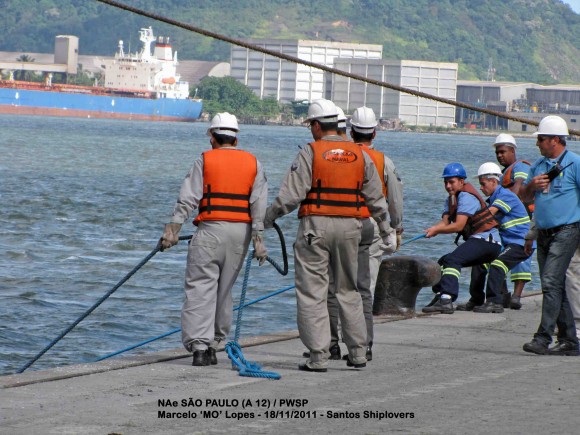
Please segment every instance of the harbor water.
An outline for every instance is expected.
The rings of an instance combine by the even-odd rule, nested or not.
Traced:
[[[193,162],[209,145],[205,123],[157,123],[68,118],[1,116],[0,125],[0,374],[13,374],[90,307],[153,250],[172,212],[182,180]],[[32,370],[92,361],[102,356],[180,327],[180,313],[187,244],[182,241],[178,246],[156,255],[93,313],[35,363]],[[492,146],[493,136],[405,133],[380,131],[374,144],[395,162],[404,184],[404,240],[421,233],[440,218],[446,194],[440,176],[444,165],[453,161],[462,162],[471,178],[481,163],[495,160]],[[258,126],[241,125],[240,147],[254,153],[263,164],[268,178],[270,200],[275,196],[283,177],[301,146],[311,139],[309,129],[297,127]],[[296,329],[295,296],[291,290],[245,309],[241,337]],[[282,278],[270,264],[260,267],[254,262],[250,274],[247,298],[253,299],[294,283],[292,246],[298,223],[295,212],[278,221],[286,237],[289,252],[290,274]],[[403,247],[399,254],[423,255],[434,260],[453,249],[453,235],[417,240]],[[136,353],[181,347],[178,333],[132,351]],[[539,156],[534,139],[517,138],[519,157],[532,161]],[[282,256],[276,232],[267,231],[267,245],[271,257],[281,262]],[[460,301],[468,298],[469,270],[464,270],[461,279]],[[526,291],[538,290],[540,286],[534,257],[532,282],[526,286]],[[430,289],[422,289],[418,299],[418,309],[432,298]],[[238,299],[241,288],[241,275],[234,289],[234,300]],[[194,227],[189,223],[182,228],[182,235],[192,234]]]

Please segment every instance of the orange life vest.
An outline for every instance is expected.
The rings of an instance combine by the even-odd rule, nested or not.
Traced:
[[[319,140],[310,144],[313,150],[312,179],[311,188],[306,197],[302,202],[297,216],[316,215],[354,217],[362,217],[363,200],[361,193],[364,180],[364,160],[363,153],[359,146],[351,142],[345,141],[333,141]]]
[[[245,151],[234,149],[213,149],[203,153],[203,195],[199,205],[199,213],[193,224],[198,225],[200,221],[215,221],[252,222],[249,200],[257,172],[257,160],[253,155]]]
[[[450,222],[455,222],[457,217],[458,197],[460,192],[465,192],[475,196],[478,200],[480,204],[480,209],[473,215],[469,217],[467,222],[462,231],[457,234],[456,242],[461,235],[466,241],[471,235],[491,230],[499,225],[493,214],[489,210],[488,206],[479,193],[470,183],[465,182],[463,188],[456,195],[448,197],[449,219]]]
[[[512,174],[516,163],[521,162],[529,166],[531,166],[530,162],[523,160],[518,160],[508,167],[505,172],[501,182],[502,187],[508,188],[512,187],[515,183],[515,181],[512,181]],[[528,201],[522,201],[530,217],[531,217],[534,211],[535,207],[534,200]]]
[[[365,144],[358,144],[362,149],[365,152],[370,156],[377,169],[377,171],[381,180],[383,195],[386,198],[388,198],[388,186],[385,184],[384,179],[385,157],[383,153],[371,148]],[[363,217],[370,217],[371,215],[366,205],[362,208]]]

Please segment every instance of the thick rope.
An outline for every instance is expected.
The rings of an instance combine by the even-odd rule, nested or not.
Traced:
[[[392,89],[401,92],[455,106],[507,119],[529,125],[538,126],[540,122],[533,120],[523,118],[504,112],[497,111],[472,105],[425,93],[382,81],[372,79],[359,75],[301,59],[297,57],[261,47],[257,45],[249,43],[245,41],[233,38],[184,23],[112,0],[96,0],[99,2],[149,18],[175,26],[196,33],[265,54],[291,62],[304,65],[334,74],[350,78],[381,87]],[[580,135],[580,131],[576,130],[569,130],[570,134],[576,135]]]
[[[28,368],[57,343],[63,338],[75,327],[99,306],[107,299],[144,265],[158,252],[161,250],[161,244],[159,241],[157,245],[137,266],[136,266],[110,290],[104,295],[101,298],[64,330],[41,351],[21,368],[16,373],[23,373]],[[191,239],[192,236],[181,236],[178,240],[186,240]]]

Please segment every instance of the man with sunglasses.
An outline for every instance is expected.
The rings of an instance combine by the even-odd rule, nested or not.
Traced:
[[[535,200],[534,218],[537,231],[537,256],[540,272],[543,296],[541,322],[531,342],[524,344],[523,351],[544,355],[579,355],[579,346],[574,319],[566,290],[566,272],[580,240],[580,156],[566,149],[566,138],[569,134],[566,122],[560,117],[551,115],[542,119],[536,133],[538,147],[542,156],[530,167],[530,175],[524,184],[523,200]],[[557,344],[549,348],[556,325],[558,326]],[[532,240],[526,240],[526,250],[531,251]]]

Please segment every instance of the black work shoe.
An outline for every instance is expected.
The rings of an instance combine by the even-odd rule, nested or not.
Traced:
[[[373,361],[372,360],[372,350],[371,346],[368,346],[366,352],[366,356],[367,362]]]
[[[340,360],[341,358],[341,351],[340,347],[338,343],[335,344],[329,348],[330,355],[329,358],[331,360]]]
[[[206,352],[209,364],[213,365],[217,365],[218,361],[217,360],[216,349],[211,347],[209,347]]]
[[[303,364],[299,364],[298,369],[301,371],[314,372],[318,372],[322,373],[327,372],[327,368],[313,368],[309,367],[306,363],[301,363]]]
[[[521,309],[522,305],[520,301],[520,297],[516,296],[512,296],[511,299],[509,307],[510,308],[514,310],[518,310]]]
[[[439,298],[436,302],[427,306],[422,309],[422,312],[427,313],[436,313],[453,314],[454,310],[453,304],[451,298]]]
[[[549,355],[572,356],[576,356],[580,355],[579,345],[568,342],[558,342],[555,346],[549,348],[547,354]]]
[[[354,364],[356,363],[351,362],[350,358],[347,358],[346,363],[347,367],[362,368],[366,367],[366,362],[364,363]]]
[[[504,312],[504,308],[502,304],[497,303],[490,301],[486,301],[483,305],[474,307],[472,312],[481,313],[502,313]]]
[[[193,352],[193,357],[192,366],[205,366],[209,365],[209,361],[207,353],[207,350],[197,350]]]
[[[544,355],[548,354],[548,346],[542,344],[535,340],[532,340],[532,341],[523,345],[523,350],[530,353],[534,353],[540,355]]]
[[[502,304],[504,308],[508,308],[510,307],[511,299],[511,293],[509,292],[502,294]]]
[[[432,306],[439,301],[440,297],[440,293],[437,293],[431,301],[426,307],[430,307]]]
[[[458,311],[473,311],[475,307],[476,307],[480,306],[470,300],[465,303],[457,304],[456,308],[454,308]]]

